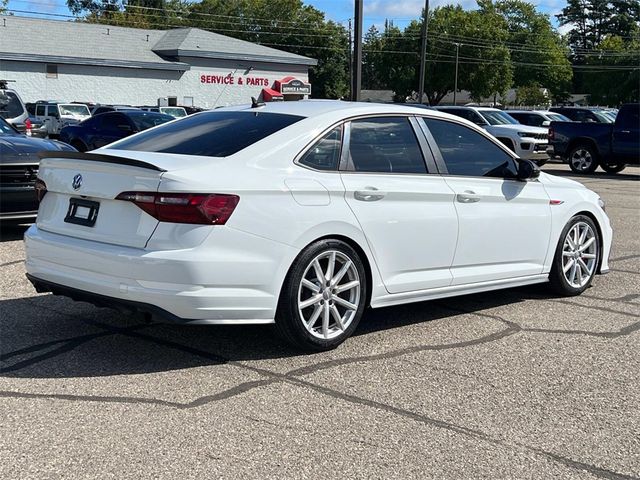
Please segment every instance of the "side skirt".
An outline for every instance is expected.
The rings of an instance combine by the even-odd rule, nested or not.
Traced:
[[[548,280],[548,273],[542,274],[478,283],[450,286],[424,290],[385,295],[371,300],[371,308],[378,308],[408,303],[424,301],[461,295],[465,295],[489,291],[516,287],[547,282]]]

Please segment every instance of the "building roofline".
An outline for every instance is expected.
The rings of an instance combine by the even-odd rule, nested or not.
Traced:
[[[154,52],[161,55],[171,57],[177,57],[204,58],[230,60],[252,61],[270,63],[275,63],[301,65],[314,66],[318,64],[317,60],[311,58],[300,56],[292,57],[286,56],[278,56],[220,52],[209,52],[198,50],[186,50],[182,49],[172,50],[153,49]]]
[[[9,60],[30,62],[84,65],[98,66],[117,67],[139,69],[166,70],[167,71],[187,71],[191,69],[190,65],[180,62],[141,62],[112,59],[104,59],[47,55],[42,55],[4,52],[0,52],[0,60]]]

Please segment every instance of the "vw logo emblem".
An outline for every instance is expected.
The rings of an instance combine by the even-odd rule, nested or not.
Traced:
[[[82,185],[83,178],[81,174],[77,174],[73,177],[72,186],[74,190],[78,190]]]

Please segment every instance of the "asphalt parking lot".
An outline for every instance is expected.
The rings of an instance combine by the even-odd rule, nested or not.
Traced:
[[[591,478],[640,479],[640,168],[629,168],[620,174],[577,177],[563,165],[551,164],[543,170],[580,180],[605,198],[615,233],[610,275],[596,277],[593,287],[580,297],[560,298],[537,286],[369,311],[354,336],[334,352],[304,356],[281,345],[268,327],[184,327],[144,323],[138,318],[49,295],[37,295],[24,277],[23,228],[4,228],[0,249],[0,478],[508,478]]]

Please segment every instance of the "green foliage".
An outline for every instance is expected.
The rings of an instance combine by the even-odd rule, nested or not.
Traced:
[[[548,105],[549,99],[543,92],[539,84],[535,82],[533,82],[528,85],[518,87],[516,90],[516,105],[525,106],[537,106]]]

